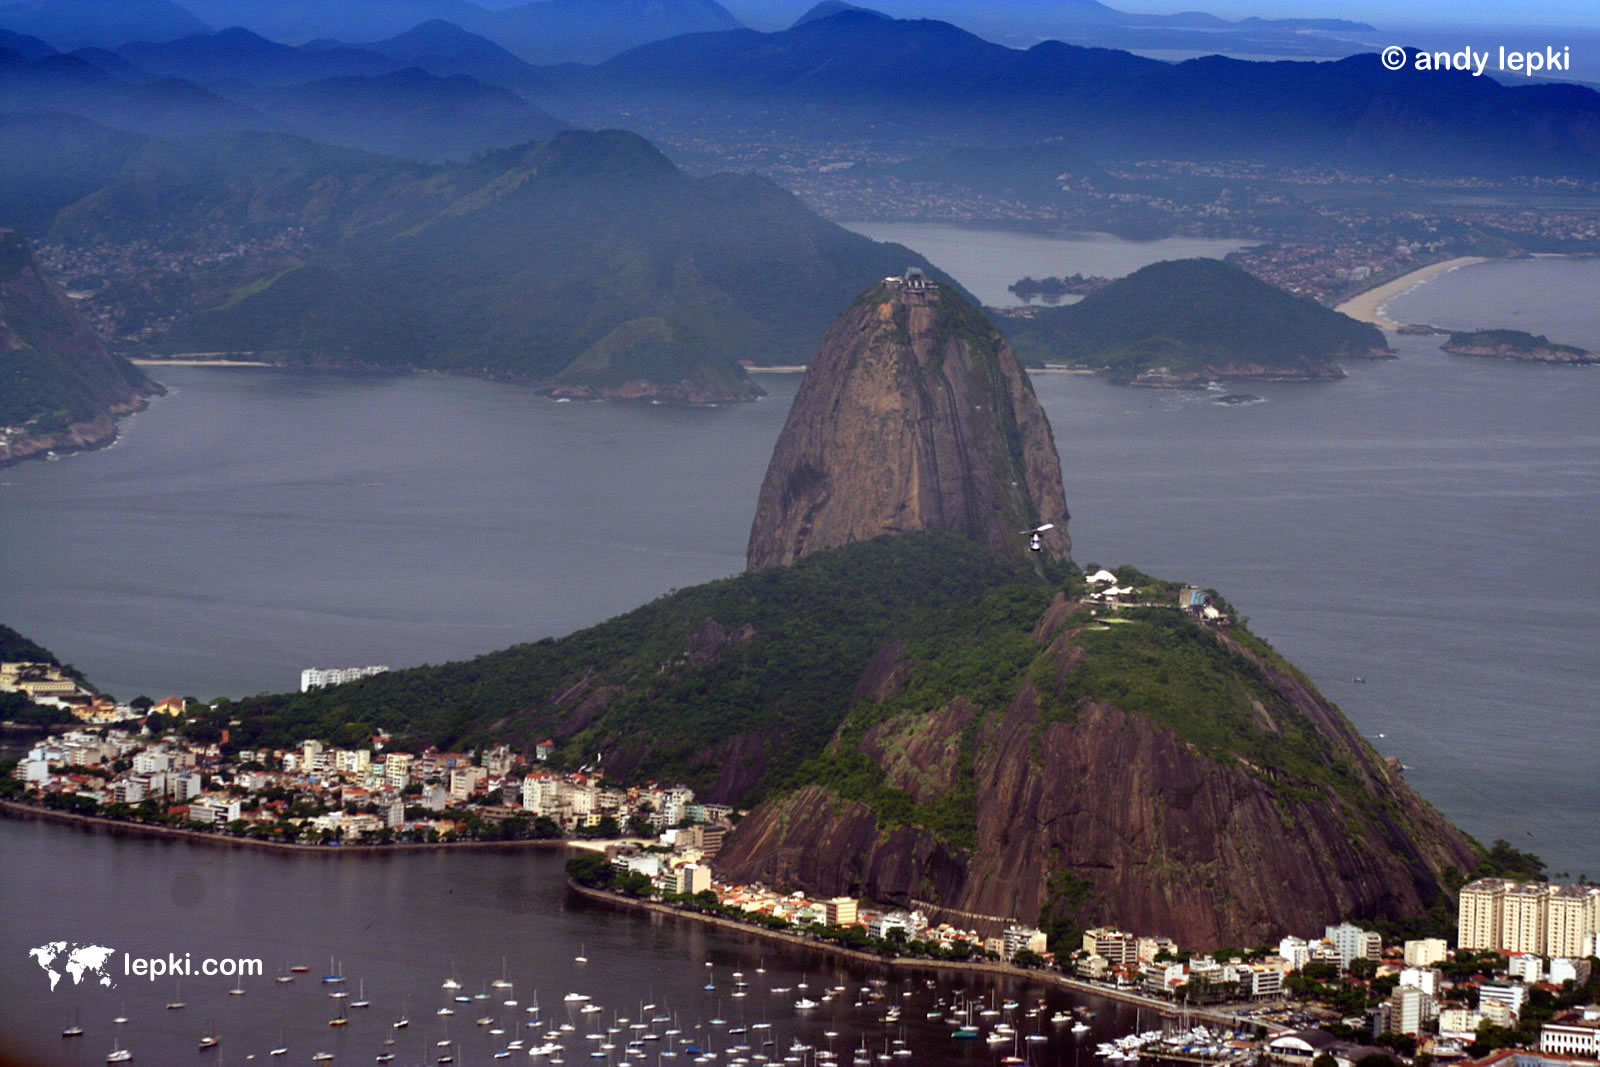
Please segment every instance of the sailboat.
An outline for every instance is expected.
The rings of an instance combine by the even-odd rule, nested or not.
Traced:
[[[332,1027],[342,1027],[348,1025],[349,1021],[344,1005],[341,1001],[339,1015],[329,1020],[328,1026]]]
[[[114,1045],[113,1049],[106,1057],[106,1063],[120,1063],[131,1062],[133,1057],[130,1050],[121,1049],[119,1041],[114,1038]]]
[[[269,1051],[269,1055],[274,1057],[284,1055],[288,1052],[283,1036],[283,1029],[280,1024],[280,1039],[278,1045]]]
[[[511,988],[513,984],[507,977],[507,966],[506,959],[503,955],[502,960],[502,975],[491,983],[492,988],[502,989]]]
[[[198,1045],[200,1050],[203,1051],[217,1047],[221,1039],[216,1035],[214,1023],[209,1028],[207,1033],[200,1037]]]
[[[366,1008],[370,1006],[370,1002],[364,997],[364,978],[358,981],[358,998],[349,1004],[349,1008]]]
[[[403,996],[402,1006],[402,1010],[398,1018],[392,1024],[392,1028],[397,1030],[405,1028],[409,1026],[409,1020],[406,1009],[406,1001]]]
[[[175,992],[174,999],[165,1006],[168,1010],[177,1010],[185,1008],[185,1004],[181,999],[181,980],[175,980]]]
[[[67,1038],[83,1036],[84,1032],[78,1015],[75,1011],[74,1023],[62,1030],[62,1037]]]
[[[582,942],[580,944],[580,953],[574,957],[575,962],[581,964],[585,964],[589,961],[586,955],[586,944]]]

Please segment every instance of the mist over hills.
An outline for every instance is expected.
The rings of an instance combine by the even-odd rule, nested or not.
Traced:
[[[18,186],[22,201],[56,211],[34,226],[75,247],[136,242],[181,250],[192,233],[240,246],[293,233],[298,251],[267,252],[169,277],[165,313],[178,318],[162,349],[268,353],[277,360],[399,368],[438,368],[543,381],[581,394],[654,395],[687,402],[755,396],[739,361],[802,362],[834,314],[868,284],[927,261],[901,246],[877,243],[817,217],[794,197],[762,178],[724,174],[692,179],[643,139],[624,131],[570,132],[446,166],[429,166],[322,145],[280,134],[214,134],[177,142],[149,139],[132,143],[74,120],[57,120],[117,172],[69,203],[52,205],[50,190]],[[47,134],[41,120],[0,120],[0,138]]]
[[[211,28],[188,7],[171,0],[17,0],[9,3],[0,3],[0,26],[48,41],[54,48],[67,51],[92,46],[111,48],[134,40],[169,40],[188,35],[210,32]]]
[[[942,21],[885,19],[871,12],[845,11],[773,33],[740,30],[680,37],[645,45],[590,68],[561,71],[567,91],[617,110],[641,109],[669,125],[675,116],[720,116],[723,122],[885,140],[939,134],[980,143],[1059,136],[1094,158],[1247,158],[1281,162],[1320,162],[1407,172],[1592,173],[1600,162],[1600,93],[1575,85],[1503,85],[1465,73],[1386,71],[1373,54],[1327,62],[1247,62],[1214,56],[1171,64],[1116,51],[1046,41],[1025,50],[1006,48]]]
[[[501,84],[486,84],[458,71],[461,59],[449,60],[449,41],[468,54],[482,54],[500,79],[526,89],[540,85],[539,76],[511,55],[495,56],[493,44],[433,27],[421,27],[401,42],[379,42],[397,53],[325,43],[291,48],[239,28],[160,43],[133,43],[117,51],[85,50],[69,55],[51,52],[32,58],[14,50],[0,51],[0,110],[16,113],[57,112],[80,116],[123,130],[175,137],[210,131],[280,130],[339,145],[428,161],[465,158],[478,152],[550,136],[567,125]],[[425,51],[436,44],[443,53],[439,71],[421,70],[400,55],[407,49]]]
[[[464,0],[347,0],[334,4],[286,4],[273,0],[188,0],[189,9],[214,26],[244,26],[271,38],[297,43],[316,40],[370,41],[393,37],[431,20],[443,20],[490,39],[530,63],[593,62],[642,43],[680,34],[734,28],[741,24],[715,0],[544,0],[504,7],[487,7]]]

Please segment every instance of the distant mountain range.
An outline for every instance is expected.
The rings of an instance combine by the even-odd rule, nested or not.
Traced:
[[[1574,85],[1503,85],[1465,73],[1386,71],[1374,54],[1327,62],[1252,63],[1211,56],[1174,65],[1121,52],[1048,42],[1023,50],[1002,47],[942,21],[886,19],[872,12],[844,11],[773,33],[739,30],[679,37],[642,46],[593,67],[565,69],[559,77],[568,92],[619,112],[648,112],[663,124],[680,114],[685,129],[711,121],[814,135],[993,144],[1057,135],[1090,158],[1241,158],[1430,173],[1593,173],[1600,164],[1600,93]]]
[[[37,39],[0,39],[0,112],[66,112],[129,131],[169,136],[224,130],[282,130],[339,145],[423,160],[464,159],[475,153],[550,136],[567,125],[519,95],[544,84],[534,69],[482,39],[441,23],[422,26],[400,37],[362,48],[325,42],[291,48],[242,29],[187,36],[170,42],[129,44],[114,52],[94,48],[61,55]],[[477,57],[493,79],[487,83],[460,72]]]
[[[168,349],[265,353],[276,360],[403,368],[437,368],[538,381],[574,395],[652,396],[691,403],[756,395],[739,362],[801,363],[838,310],[883,276],[931,264],[903,247],[877,243],[818,218],[797,199],[762,178],[725,174],[691,179],[642,138],[622,131],[569,132],[451,166],[432,167],[328,147],[277,134],[212,135],[175,143],[149,139],[133,146],[64,119],[62,128],[119,169],[97,188],[55,211],[50,234],[75,246],[140,240],[178,248],[189,234],[231,234],[241,241],[296,230],[312,249],[298,259],[274,258],[174,278],[203,308],[180,318],[165,345]],[[50,135],[35,120],[11,137]]]
[[[442,20],[491,39],[528,61],[543,63],[593,62],[645,42],[685,33],[736,28],[741,24],[715,0],[543,0],[495,9],[463,0],[342,0],[336,3],[291,3],[280,0],[130,0],[23,0],[0,4],[0,27],[37,37],[64,51],[90,46],[113,49],[135,41],[166,42],[219,29],[242,27],[275,40],[299,43],[318,40],[370,41],[394,37],[427,22]]]

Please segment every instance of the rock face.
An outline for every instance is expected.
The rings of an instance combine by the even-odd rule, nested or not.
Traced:
[[[110,354],[58,285],[43,272],[26,240],[13,230],[0,230],[0,465],[46,453],[94,447],[115,438],[115,417],[145,406],[146,397],[162,390],[126,361]]]
[[[907,278],[886,280],[861,296],[829,329],[808,366],[764,479],[746,556],[750,570],[789,562],[816,551],[895,532],[928,529],[952,530],[1008,558],[1029,554],[1027,530],[1047,522],[1056,526],[1043,535],[1043,550],[1060,559],[1069,556],[1068,517],[1058,457],[1049,424],[1020,365],[999,332],[956,293],[909,272]]]
[[[920,665],[887,648],[857,687],[870,703],[836,734],[835,743],[867,757],[889,787],[909,795],[911,817],[885,818],[872,804],[816,783],[762,804],[740,823],[716,861],[725,878],[930,908],[941,915],[1090,924],[1100,922],[1177,937],[1186,946],[1255,944],[1345,918],[1419,914],[1440,890],[1445,869],[1470,870],[1474,854],[1466,839],[1406,784],[1299,674],[1252,639],[1191,621],[1164,632],[1188,637],[1212,662],[1204,677],[1183,684],[1245,694],[1203,725],[1186,729],[1131,696],[1118,702],[1084,696],[1063,714],[1060,697],[1075,694],[1074,673],[1093,669],[1095,628],[1072,599],[1060,595],[1035,625],[1032,638],[1042,657],[1003,707],[951,690],[939,705],[882,716]],[[939,831],[928,814],[967,789],[974,832],[960,838]],[[1274,766],[1260,753],[1291,753]]]

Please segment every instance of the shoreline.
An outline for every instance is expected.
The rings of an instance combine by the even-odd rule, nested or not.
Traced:
[[[907,969],[928,968],[983,974],[1027,980],[1074,992],[1101,997],[1174,1014],[1180,1009],[1172,1002],[1122,989],[1104,987],[1056,972],[1024,968],[1002,961],[945,960],[903,956],[885,956],[852,948],[829,941],[683,908],[661,902],[630,897],[582,885],[568,877],[568,889],[586,899],[620,908],[697,921],[735,932],[756,936],[883,967]],[[1237,1013],[1190,1007],[1187,1013],[1235,1027],[1238,1018]]]
[[[563,839],[534,839],[503,841],[399,842],[380,844],[351,844],[329,845],[274,841],[212,833],[185,828],[120,820],[98,815],[87,815],[44,808],[12,800],[0,800],[0,816],[60,823],[136,836],[181,839],[224,847],[236,846],[325,855],[377,855],[391,852],[499,848],[581,849],[593,851],[598,843]]]
[[[1378,327],[1386,332],[1397,332],[1403,324],[1389,317],[1384,311],[1384,305],[1393,298],[1443,274],[1467,266],[1488,261],[1489,257],[1463,256],[1435,263],[1407,273],[1397,278],[1368,290],[1336,306],[1332,309],[1355,319]]]
[[[128,362],[140,367],[183,366],[271,367],[279,365],[265,361],[221,358],[210,354],[199,353],[188,356],[179,356],[168,358],[129,357]]]

